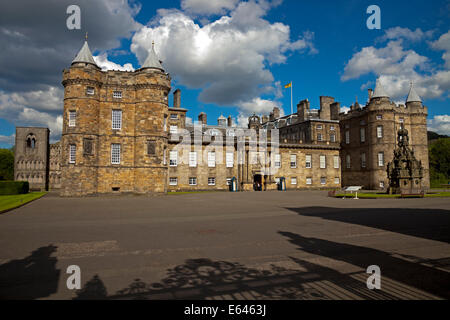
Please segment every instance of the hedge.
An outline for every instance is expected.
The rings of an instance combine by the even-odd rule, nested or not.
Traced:
[[[0,195],[8,195],[23,194],[27,194],[29,191],[29,183],[26,181],[0,181]]]

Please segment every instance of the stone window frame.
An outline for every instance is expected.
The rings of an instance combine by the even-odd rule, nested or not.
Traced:
[[[114,165],[120,165],[121,163],[121,144],[116,143],[112,143],[111,146],[111,164]]]
[[[384,152],[378,152],[377,158],[378,162],[378,167],[384,167],[385,165],[384,156]]]
[[[282,161],[281,154],[275,154],[274,160],[274,164],[276,169],[280,169],[282,166]]]
[[[290,168],[292,169],[296,169],[297,167],[297,155],[295,154],[290,154]],[[295,159],[294,161],[292,160]]]
[[[313,183],[313,178],[311,177],[307,177],[306,180],[306,185],[312,185]]]
[[[327,181],[327,178],[325,177],[321,177],[320,179],[321,185],[326,185]]]
[[[312,155],[305,155],[305,168],[308,169],[312,169]]]
[[[189,152],[189,167],[192,168],[196,168],[198,165],[198,156],[196,151],[193,151]]]
[[[122,99],[123,97],[122,91],[116,90],[114,90],[113,93],[113,98],[116,99]]]
[[[89,156],[94,154],[94,142],[92,138],[83,138],[83,154]]]
[[[233,168],[234,166],[234,152],[226,152],[226,167],[229,168]]]
[[[348,154],[346,156],[346,167],[347,169],[351,169],[351,156],[352,155]]]
[[[365,143],[366,141],[366,129],[367,128],[364,127],[360,128],[360,141],[361,143]]]
[[[178,114],[170,114],[170,119],[173,120],[178,120]]]
[[[366,154],[364,151],[362,154],[361,152],[361,168],[365,168],[367,167],[367,163]]]
[[[71,127],[76,127],[77,111],[75,110],[69,110],[68,115],[68,126]]]
[[[178,184],[178,178],[176,177],[169,177],[169,185],[172,186],[177,186]]]
[[[297,185],[298,183],[297,177],[291,177],[291,185]]]
[[[214,151],[210,152],[212,151],[208,152],[208,167],[211,168],[215,168],[216,166],[216,153]]]
[[[169,158],[169,166],[172,167],[177,167],[178,165],[178,152],[176,151],[170,151]]]
[[[86,95],[94,95],[95,93],[95,88],[91,86],[87,86],[86,89]]]
[[[376,131],[377,129],[376,135],[377,133],[377,138],[380,139],[382,139],[384,134],[383,126],[382,125],[378,125]]]
[[[339,177],[335,177],[334,180],[334,184],[338,185],[339,183],[340,185],[340,178]]]
[[[336,134],[334,133],[330,133],[330,142],[335,143],[336,141]]]
[[[169,130],[170,134],[178,134],[178,126],[176,125],[170,125],[170,126]]]
[[[326,169],[327,167],[326,155],[320,155],[319,158],[319,168],[322,169]]]
[[[208,180],[208,186],[216,186],[216,178],[214,177],[209,177]]]
[[[156,144],[156,140],[147,140],[147,153],[146,151],[147,156],[156,156],[156,148],[157,148]],[[151,153],[151,148],[154,151],[152,152]]]
[[[69,144],[69,164],[75,164],[76,162],[76,144]]]
[[[122,130],[123,124],[123,113],[122,109],[112,109],[111,114],[111,126],[112,130]]]
[[[189,177],[189,181],[187,182],[189,182],[189,186],[197,186],[198,182],[197,177]]]
[[[317,136],[317,141],[319,142],[323,142],[324,141],[323,138],[323,134],[322,133],[318,133]]]
[[[333,159],[333,163],[334,169],[339,169],[340,167],[340,156],[334,156]]]
[[[345,132],[345,140],[346,144],[350,144],[350,131],[348,130],[346,131]]]

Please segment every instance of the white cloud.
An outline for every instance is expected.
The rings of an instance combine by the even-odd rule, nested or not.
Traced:
[[[127,63],[122,66],[113,62],[108,60],[108,58],[107,53],[103,53],[101,54],[93,57],[97,65],[104,71],[113,70],[124,71],[128,71],[130,72],[135,71],[131,63]]]
[[[0,118],[7,119],[17,126],[39,126],[48,127],[51,131],[51,136],[52,140],[59,139],[62,131],[63,90],[61,88],[49,87],[45,90],[40,90],[21,93],[6,93],[0,90]]]
[[[0,136],[0,143],[11,145],[14,145],[15,143],[15,134],[13,134],[9,136],[1,135]]]
[[[430,45],[433,49],[437,50],[441,50],[445,51],[445,52],[442,57],[445,62],[446,69],[450,69],[450,31],[448,31],[448,32],[442,35],[439,39],[435,41],[430,43]]]
[[[386,30],[384,35],[380,38],[381,41],[399,39],[403,39],[415,42],[421,41],[432,36],[433,35],[433,31],[432,30],[424,32],[419,28],[418,28],[414,31],[411,30],[407,28],[398,27],[394,27]]]
[[[262,98],[259,97],[255,98],[251,101],[240,103],[238,106],[243,113],[248,114],[256,113],[257,114],[268,114],[276,107],[280,108],[280,103],[274,101],[261,99]]]
[[[181,0],[181,8],[186,11],[194,14],[205,15],[224,14],[229,11],[235,8],[239,0]]]
[[[385,89],[391,98],[399,100],[404,99],[409,90],[410,82],[413,81],[417,91],[422,98],[429,99],[442,97],[447,98],[450,87],[450,71],[442,67],[436,68],[431,66],[430,58],[419,54],[413,50],[405,49],[405,42],[402,38],[410,40],[422,39],[426,38],[428,33],[413,32],[408,29],[403,28],[395,29],[385,36],[389,39],[400,38],[396,40],[391,40],[383,47],[377,48],[373,46],[362,48],[359,52],[355,53],[345,66],[341,80],[346,81],[352,79],[356,79],[363,75],[372,73],[381,77],[381,81]],[[445,48],[446,41],[444,35],[438,41],[433,43],[435,48]]]
[[[272,74],[268,67],[273,64],[281,64],[287,62],[288,52],[299,51],[315,51],[312,41],[313,33],[305,33],[297,39],[291,40],[290,27],[281,23],[271,23],[263,18],[271,6],[265,1],[240,2],[228,15],[201,26],[185,13],[177,10],[159,10],[157,18],[148,26],[144,27],[136,33],[132,40],[131,50],[135,53],[141,63],[145,60],[154,39],[157,53],[164,62],[164,67],[175,78],[178,83],[187,87],[201,89],[200,100],[205,103],[213,103],[225,106],[238,105],[254,99],[264,93],[271,90],[276,95],[277,87]]]
[[[428,130],[431,131],[444,135],[450,135],[450,115],[437,115],[439,116],[434,116],[434,118],[428,120]]]

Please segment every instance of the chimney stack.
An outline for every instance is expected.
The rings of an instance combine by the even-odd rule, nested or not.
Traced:
[[[373,95],[373,89],[368,89],[368,93],[369,101],[370,101]]]
[[[182,90],[178,89],[173,93],[174,100],[173,105],[174,103],[174,108],[180,108],[181,106],[181,91]]]
[[[233,125],[232,118],[230,115],[227,119],[227,125],[228,127],[232,127]]]
[[[199,124],[200,123],[204,125],[207,125],[207,115],[205,113],[201,112],[198,117]]]

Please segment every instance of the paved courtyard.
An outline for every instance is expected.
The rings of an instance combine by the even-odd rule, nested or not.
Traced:
[[[16,210],[0,215],[0,298],[50,299],[97,298],[122,299],[427,299],[450,298],[450,199],[360,200],[328,198],[326,192],[220,193],[174,195],[151,197],[137,196],[85,198],[60,198],[51,194]],[[66,268],[74,264],[81,268],[82,290],[68,291]],[[368,291],[366,268],[377,264],[381,269],[381,290]]]

